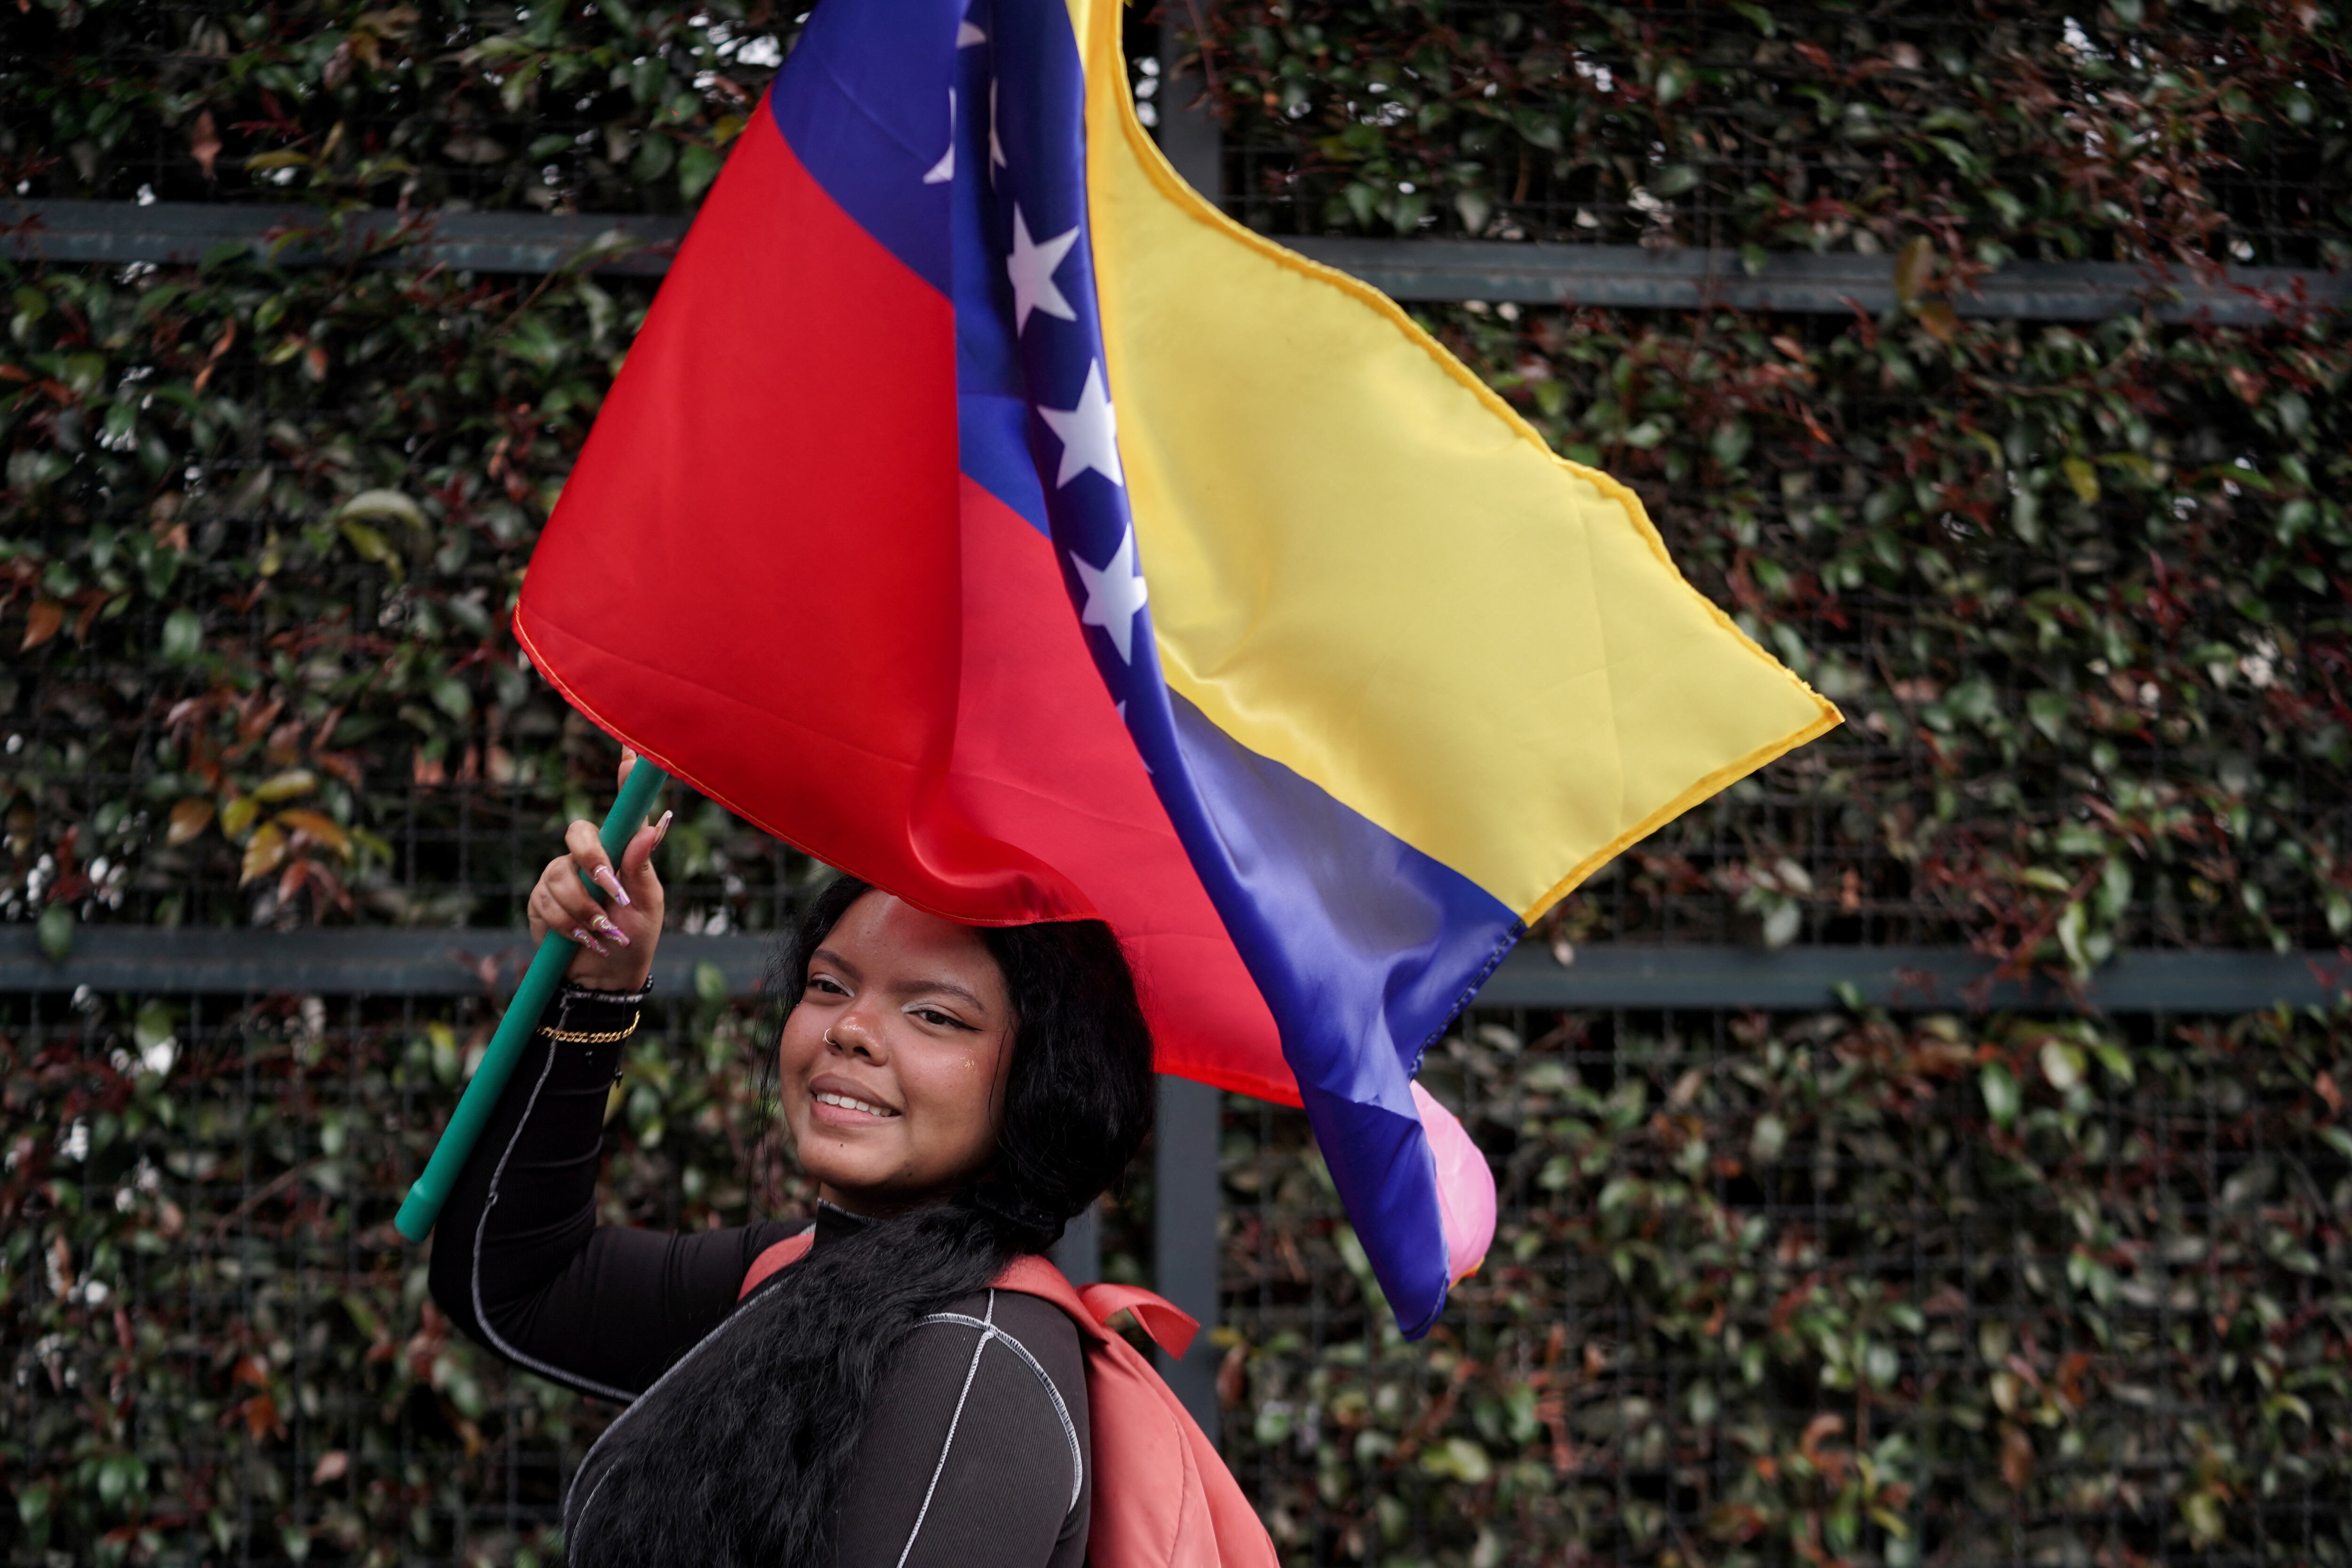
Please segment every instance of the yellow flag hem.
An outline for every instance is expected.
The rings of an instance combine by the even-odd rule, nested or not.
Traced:
[[[1811,723],[1794,733],[1701,779],[1688,789],[1588,857],[1519,915],[1521,925],[1529,926],[1616,856],[1719,791],[1843,724],[1843,715],[1832,703],[1814,695],[1822,711]]]

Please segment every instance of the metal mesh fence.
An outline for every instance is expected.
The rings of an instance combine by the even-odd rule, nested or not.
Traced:
[[[2338,1218],[2352,1196],[2352,1151],[2329,1124],[2344,1040],[2319,1021],[2144,1019],[2126,1026],[1852,1014],[1482,1011],[1466,1018],[1424,1073],[1495,1159],[1505,1204],[1495,1252],[1427,1342],[1399,1341],[1295,1113],[1230,1100],[1224,1134],[1223,1446],[1292,1563],[1460,1563],[1696,1561],[2340,1563],[2352,1553],[2347,1387],[2329,1355],[2352,1313]],[[563,1483],[610,1411],[504,1369],[456,1337],[425,1301],[422,1261],[384,1223],[495,1013],[488,1004],[313,997],[14,998],[0,1015],[11,1088],[37,1083],[44,1103],[12,1105],[8,1184],[40,1166],[47,1204],[82,1219],[13,1238],[6,1443],[25,1477],[94,1472],[96,1495],[128,1500],[141,1554],[160,1562],[545,1563]],[[612,1108],[607,1218],[690,1228],[797,1206],[747,1071],[756,1021],[729,1005],[672,997],[633,1046]],[[1150,1195],[1139,1170],[1109,1212],[1107,1272],[1139,1279]],[[2017,1063],[2011,1103],[1987,1088],[1992,1061]],[[11,1563],[61,1563],[18,1532]]]
[[[1430,1344],[1395,1343],[1291,1114],[1232,1104],[1226,1121],[1225,1443],[1289,1553],[1304,1563],[1731,1560],[2326,1562],[2344,1557],[2342,1207],[2339,1029],[2323,1021],[1483,1014],[1437,1054],[1429,1076],[1498,1163],[1507,1204],[1496,1257]],[[37,1218],[11,1236],[11,1457],[46,1490],[20,1491],[14,1560],[122,1530],[161,1561],[519,1561],[552,1554],[549,1511],[602,1413],[498,1367],[436,1325],[415,1261],[383,1228],[491,1016],[487,1002],[82,996],[8,1002],[11,1212]],[[255,791],[301,768],[384,845],[349,874],[359,921],[505,928],[560,822],[602,798],[611,753],[520,671],[457,664],[464,705],[425,677],[271,753],[306,694],[374,690],[395,643],[454,625],[483,570],[519,557],[529,532],[486,508],[405,547],[406,577],[342,542],[306,565],[295,613],[252,600],[255,565],[318,510],[299,453],[372,414],[300,401],[249,362],[223,371],[252,420],[172,459],[192,534],[173,599],[98,613],[5,674],[15,919],[73,873],[83,922],[282,926],[317,916],[215,832],[172,842],[169,815],[196,792],[198,737]],[[2010,622],[1972,619],[1948,594],[1864,586],[1793,622],[1809,674],[1849,705],[1853,726],[1651,840],[1573,899],[1543,941],[1885,945],[1966,941],[1990,928],[1979,891],[1907,848],[1932,821],[1948,865],[1960,846],[2212,787],[2324,848],[2347,841],[2337,762],[2265,742],[2253,698],[2168,730],[2165,706],[2065,748],[1965,751],[1972,710],[2022,715],[2046,685]],[[1638,468],[1668,540],[1705,590],[1741,603],[1741,536],[1828,578],[1822,514],[1920,516],[1877,442],[1941,427],[1933,403],[1863,382],[1817,409],[1859,434],[1839,452],[1767,433],[1768,479],[1728,493],[1703,461]],[[613,1217],[693,1227],[791,1202],[744,1176],[757,1142],[741,1013],[679,996],[636,1056],[615,1116]],[[816,868],[691,800],[664,854],[681,928],[772,930]],[[2113,928],[2122,945],[2238,946],[2265,939],[2201,842]],[[1990,555],[1987,581],[2088,604],[2143,546],[2116,501],[2078,511],[2069,549]],[[2226,593],[2187,604],[2167,635],[2246,665],[2269,645],[2319,694],[2331,624],[2291,594],[2249,645]],[[113,504],[98,472],[30,512],[20,542],[76,561]],[[206,641],[264,674],[193,725],[181,708],[222,688],[170,653],[170,604],[196,607]],[[2314,948],[2333,939],[2323,878],[2265,882],[2269,932]],[[1581,318],[1528,313],[1486,361],[1524,378],[1528,350],[1572,368]],[[430,427],[403,456],[423,479],[479,462],[489,434]],[[2171,451],[2221,465],[2252,436],[2183,423]],[[1111,1233],[1112,1269],[1140,1276],[1141,1180]],[[2093,694],[2136,712],[2147,677],[2124,658]],[[1824,360],[1859,334],[1781,322],[1768,327]],[[1960,554],[1970,538],[1928,512],[1909,538]],[[1502,330],[1464,311],[1433,318],[1449,331]]]
[[[654,18],[650,26],[613,28],[604,48],[565,48],[548,37],[521,91],[500,92],[523,59],[469,54],[490,40],[531,38],[530,6],[457,3],[373,8],[324,30],[310,17],[263,14],[206,0],[78,9],[68,26],[50,7],[34,8],[12,25],[0,66],[18,84],[0,119],[16,194],[127,201],[299,201],[326,183],[383,205],[632,213],[683,211],[700,188],[681,198],[676,170],[686,141],[648,133],[652,122],[701,131],[726,112],[745,110],[768,83],[796,26],[763,6],[760,23],[701,14]],[[204,136],[180,100],[220,107]],[[290,150],[323,158],[252,164],[250,155]],[[117,96],[110,87],[136,82],[138,92]]]
[[[1913,1017],[1480,1013],[1424,1069],[1496,1159],[1505,1199],[1495,1253],[1427,1343],[1407,1347],[1385,1320],[1294,1114],[1234,1103],[1226,1121],[1228,1446],[1278,1535],[1301,1562],[2344,1562],[2352,1487],[2337,1433],[2305,1396],[2336,1378],[2265,1377],[2257,1364],[2334,1335],[2345,1307],[2341,1256],[2319,1218],[2352,1191],[2344,1142],[2311,1120],[2310,1064],[2340,1055],[2340,1039],[2189,1019],[2144,1019],[2105,1033],[2076,1073],[2070,1026]],[[2036,1079],[2013,1113],[1982,1090],[1977,1069],[2001,1039],[2041,1042]]]
[[[2327,1562],[2346,1559],[2344,1156],[2340,1022],[2288,1017],[2129,1021],[1814,1015],[1485,1013],[1436,1052],[1428,1076],[1497,1163],[1507,1206],[1496,1257],[1427,1344],[1394,1341],[1293,1114],[1232,1103],[1225,1119],[1224,1441],[1290,1558],[1299,1562]],[[2118,946],[2327,947],[2350,805],[2326,734],[2337,623],[2283,568],[2258,620],[2194,535],[2185,576],[2147,570],[2148,510],[2250,538],[2272,511],[2227,476],[2279,442],[2210,394],[2133,403],[2181,480],[2055,488],[2042,541],[1991,531],[1936,461],[1971,440],[1939,391],[1890,390],[1871,327],[1697,318],[1653,331],[1580,313],[1432,313],[1430,319],[1515,393],[1562,385],[1556,438],[1634,479],[1686,570],[1848,706],[1851,726],[1649,840],[1573,898],[1539,942],[2028,944],[2047,959],[2062,905],[1989,903],[2019,835],[2243,810],[2241,838],[2129,836],[2136,884],[2106,934]],[[546,1562],[554,1500],[604,1413],[497,1366],[440,1326],[385,1222],[492,1017],[488,1001],[90,995],[0,1003],[8,1084],[8,1459],[22,1475],[10,1560],[53,1568],[58,1542],[117,1542],[155,1562]],[[437,498],[516,447],[514,422],[409,419],[388,455],[321,459],[441,371],[429,353],[391,353],[304,392],[255,352],[218,370],[239,421],[154,435],[181,502],[164,515],[93,461],[15,512],[16,559],[49,559],[34,589],[80,618],[5,672],[11,920],[24,922],[70,876],[79,922],[278,928],[315,921],[504,929],[562,822],[604,799],[612,752],[489,641],[491,592],[528,549],[527,513],[496,485],[376,548],[331,528],[300,564],[258,571],[366,484]],[[760,1158],[743,1012],[681,994],[637,1051],[614,1113],[611,1218],[692,1228],[792,1204]],[[682,930],[772,930],[819,871],[705,803],[685,800],[663,862]],[[348,913],[259,877],[211,817],[178,840],[173,812],[258,795],[299,787],[381,842],[343,864]],[[1823,366],[1803,413],[1840,431],[1825,444],[1787,409],[1744,404],[1758,461],[1727,468],[1719,410],[1646,408],[1622,365],[1678,386],[1715,333],[1759,359]],[[121,551],[188,529],[169,598],[100,592],[100,528]],[[2035,603],[2080,638],[2063,664],[2089,675],[2053,736],[2032,716],[2061,679],[2037,664]],[[1150,1195],[1139,1175],[1109,1229],[1110,1270],[1140,1279]],[[2048,393],[2096,398],[2162,379],[2120,353]],[[1771,562],[1839,590],[1778,601],[1755,590]],[[512,319],[520,289],[459,296],[476,312]],[[2230,672],[2201,698],[2158,661]],[[2044,427],[2013,469],[2077,451]],[[2015,364],[2063,337],[2011,331]],[[602,306],[622,319],[645,296],[615,285]],[[151,280],[134,269],[104,281],[127,301]],[[139,361],[103,374],[135,402]],[[184,612],[216,666],[188,658]],[[1933,549],[1952,572],[1906,577]]]
[[[1322,4],[1231,5],[1176,13],[1209,19],[1216,99],[1228,120],[1226,208],[1267,234],[1431,233],[1570,243],[1848,251],[1899,245],[1893,219],[1974,233],[1990,214],[2022,259],[2189,259],[2300,267],[2342,265],[2352,214],[2340,147],[2342,61],[2309,43],[2310,18],[2253,6],[2213,16],[1983,4],[1964,6],[1654,5],[1621,12],[1569,3],[1452,0],[1362,12]],[[625,213],[687,211],[788,48],[799,14],[763,4],[635,18],[606,30],[561,11],[457,1],[365,11],[335,30],[201,0],[26,14],[12,28],[0,70],[20,85],[0,110],[0,165],[17,195],[174,201],[296,199],[322,189],[376,204]],[[1153,7],[1139,11],[1129,37],[1135,80],[1156,120],[1159,93]],[[2095,195],[2077,210],[2062,198],[2069,183]]]
[[[1494,0],[1364,13],[1326,5],[1225,5],[1217,14],[1209,68],[1226,74],[1214,94],[1231,119],[1225,153],[1227,209],[1252,227],[1281,235],[1360,231],[1649,246],[1878,251],[1893,234],[1885,218],[1969,228],[1972,193],[2005,182],[2003,221],[2027,237],[2006,247],[2021,259],[2179,257],[2287,266],[2336,265],[2351,213],[2342,169],[2324,139],[2253,127],[2241,110],[2263,92],[2308,93],[2307,75],[2255,88],[2270,41],[2239,17],[2204,19],[2178,11],[2144,28],[2139,15],[1980,4],[1948,7],[1662,5],[1626,10]],[[2176,162],[2142,164],[2137,190],[2076,223],[2051,223],[2053,177],[2099,184],[2105,152],[2208,88],[2220,99],[2231,81],[2245,81],[2229,116],[2189,117],[2212,141]],[[2201,193],[2199,240],[2178,253],[2179,228],[2149,218],[2175,178]],[[1953,141],[2014,117],[1991,144],[1955,152]],[[2042,140],[2022,124],[2040,117],[2072,132]],[[1919,182],[1890,205],[1906,171]]]
[[[142,1555],[177,1562],[546,1562],[563,1481],[610,1411],[518,1376],[469,1350],[425,1301],[424,1253],[397,1241],[388,1219],[498,1011],[486,1004],[422,1004],[413,998],[97,995],[11,998],[0,1021],[15,1082],[39,1082],[50,1103],[12,1107],[16,1167],[29,1163],[35,1137],[54,1145],[47,1202],[90,1218],[75,1247],[54,1230],[47,1249],[11,1253],[18,1306],[43,1331],[12,1345],[6,1428],[20,1472],[38,1478],[96,1469],[99,1495],[131,1499]],[[675,998],[649,1019],[614,1104],[614,1212],[672,1228],[793,1207],[804,1197],[759,1156],[745,1019]],[[8,1560],[45,1562],[19,1531]]]
[[[1828,446],[1784,408],[1752,409],[1756,459],[1738,476],[1674,454],[1718,416],[1696,407],[1566,424],[1562,445],[1630,476],[1691,580],[1847,711],[1850,724],[1675,821],[1606,868],[1550,917],[1546,939],[1965,946],[1991,936],[2032,953],[2037,905],[2011,906],[2005,861],[2064,856],[2069,833],[2260,808],[2243,849],[2153,826],[2105,939],[2127,947],[2332,947],[2352,911],[2331,868],[2352,858],[2352,804],[2332,752],[2281,744],[2288,700],[2327,704],[2342,629],[2326,598],[2283,582],[2250,618],[2242,591],[2196,555],[2235,528],[2263,528],[2273,503],[2227,478],[2273,438],[2203,400],[2149,401],[2140,415],[2168,475],[2137,494],[2115,482],[2095,505],[2063,491],[2063,549],[2021,536],[2013,498],[1982,494],[2011,477],[1958,475],[1951,453],[2015,413],[1956,385],[1952,402],[1883,391],[1876,354],[1846,323],[1721,318],[1719,327],[1831,362],[1801,417],[1836,426]],[[531,533],[521,508],[500,496],[393,536],[416,563],[404,577],[314,520],[371,473],[304,455],[388,417],[372,400],[417,367],[398,356],[311,403],[250,358],[229,361],[216,382],[240,421],[166,455],[187,543],[169,599],[110,605],[103,590],[72,577],[71,656],[28,655],[0,674],[0,721],[18,864],[0,891],[0,918],[26,920],[62,876],[80,875],[85,918],[141,924],[291,925],[318,915],[320,900],[254,881],[222,833],[166,829],[173,809],[295,773],[348,797],[368,838],[349,877],[353,918],[404,925],[510,925],[551,836],[602,799],[611,748],[500,645],[460,655],[437,674],[416,654],[493,632],[502,572],[520,569]],[[686,929],[773,930],[817,867],[708,803],[685,798],[669,873]],[[1497,370],[1607,407],[1609,361],[1579,361],[1595,317],[1533,310],[1513,321],[1449,309],[1428,313],[1440,329],[1501,335],[1459,344]],[[95,468],[79,472],[20,516],[16,548],[92,562],[90,524],[152,531]],[[406,437],[394,483],[454,483],[499,452],[496,432],[449,423]],[[2151,504],[2184,519],[2188,568],[2155,622],[2137,577],[2164,533],[2139,512]],[[195,607],[208,650],[259,674],[242,694],[172,652],[173,604]],[[1704,346],[1710,326],[1594,340],[1604,353]],[[2096,622],[2101,646],[2049,653],[2054,626]],[[2121,359],[2108,385],[2053,382],[2039,396],[2120,393],[2134,373]],[[2044,429],[2019,456],[2055,467],[2073,435]],[[612,283],[604,309],[641,311],[651,288]],[[79,824],[72,866],[36,850]],[[1695,368],[1666,357],[1643,373],[1669,385]],[[1798,582],[1776,602],[1756,587],[1759,571]],[[1892,526],[1925,531],[1885,559]],[[298,568],[279,569],[306,538],[324,540]],[[114,369],[129,402],[148,369]],[[561,443],[541,439],[544,465],[569,462]]]

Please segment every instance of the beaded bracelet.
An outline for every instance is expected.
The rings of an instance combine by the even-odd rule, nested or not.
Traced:
[[[626,1039],[635,1031],[642,1016],[641,1011],[633,1014],[629,1025],[614,1031],[592,1031],[568,1030],[542,1027],[539,1032],[555,1042],[589,1045],[616,1042]]]

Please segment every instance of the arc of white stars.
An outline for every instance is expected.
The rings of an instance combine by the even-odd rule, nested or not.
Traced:
[[[1076,311],[1054,281],[1054,275],[1077,240],[1079,231],[1076,225],[1065,234],[1038,242],[1032,238],[1017,202],[1013,215],[1013,248],[1006,264],[1013,291],[1017,338],[1034,310],[1063,320],[1076,320]]]
[[[1087,601],[1080,614],[1082,624],[1101,627],[1109,636],[1123,664],[1132,662],[1135,615],[1148,603],[1148,585],[1136,566],[1134,529],[1128,528],[1111,560],[1102,569],[1094,568],[1074,550],[1069,556],[1086,591]],[[1124,703],[1119,704],[1120,716],[1124,720]]]
[[[1115,413],[1105,386],[1100,360],[1090,360],[1088,372],[1075,407],[1066,411],[1040,406],[1036,412],[1064,445],[1056,480],[1056,488],[1065,487],[1089,467],[1123,487],[1123,473],[1117,446]]]

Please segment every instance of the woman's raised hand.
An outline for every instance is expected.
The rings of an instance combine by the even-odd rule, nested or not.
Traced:
[[[666,833],[673,814],[666,810],[657,822],[638,828],[624,850],[617,871],[602,849],[597,824],[582,819],[570,823],[565,834],[567,852],[548,863],[528,900],[527,910],[534,943],[553,929],[581,945],[565,975],[572,984],[598,989],[634,991],[642,988],[649,976],[663,922],[664,893],[652,863],[652,853]],[[625,747],[618,776],[624,782],[638,758]],[[584,873],[606,895],[601,904],[580,880]]]

